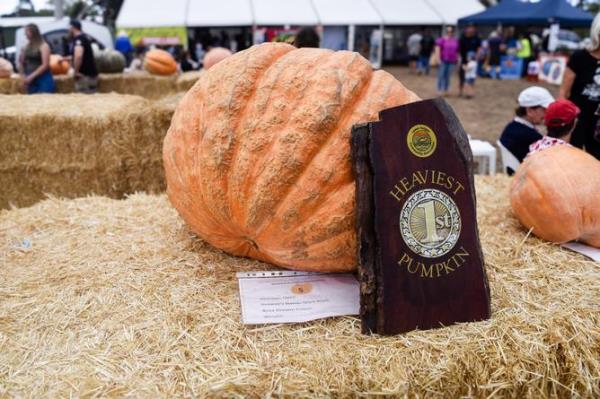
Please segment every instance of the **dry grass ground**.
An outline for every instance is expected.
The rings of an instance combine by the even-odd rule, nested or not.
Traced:
[[[48,199],[30,208],[0,211],[0,397],[265,397],[285,395],[296,397],[345,397],[385,395],[389,397],[494,397],[535,398],[558,397],[589,398],[600,397],[600,267],[584,257],[527,235],[511,214],[507,199],[507,177],[477,178],[479,228],[491,287],[493,314],[491,320],[429,331],[416,331],[395,337],[361,336],[358,318],[342,317],[295,325],[245,326],[241,324],[235,272],[273,268],[260,262],[228,256],[190,235],[164,195],[137,194],[125,200],[92,197],[69,200]]]

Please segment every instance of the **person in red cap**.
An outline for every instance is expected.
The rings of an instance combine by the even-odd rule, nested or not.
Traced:
[[[570,146],[569,142],[572,133],[576,126],[580,109],[571,101],[564,99],[559,99],[549,105],[544,116],[544,123],[547,129],[547,135],[541,139],[530,145],[528,156],[534,153],[556,145],[566,145]]]

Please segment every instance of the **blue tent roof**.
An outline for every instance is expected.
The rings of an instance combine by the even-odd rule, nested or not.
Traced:
[[[499,4],[482,12],[459,19],[458,24],[462,25],[470,23],[481,25],[495,25],[499,23],[509,25],[547,25],[554,22],[558,23],[563,26],[590,26],[593,19],[592,15],[578,8],[574,7],[565,0],[541,0],[537,2],[532,2],[524,0],[502,0]]]

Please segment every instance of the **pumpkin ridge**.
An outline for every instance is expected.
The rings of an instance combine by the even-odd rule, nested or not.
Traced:
[[[262,163],[259,158],[259,162],[255,163],[250,169],[248,175],[250,177],[255,181],[259,179],[263,175],[264,171],[268,169],[269,165],[266,158]],[[293,110],[289,115],[283,126],[277,128],[283,132],[293,120]],[[268,142],[267,148],[263,152],[268,154],[278,143],[277,138]],[[247,219],[250,212],[248,208],[246,208],[243,217],[245,221],[244,225],[247,225],[248,221]],[[316,63],[313,63],[308,70],[311,71],[321,66]],[[303,89],[302,94],[312,86],[307,84]],[[302,102],[304,97],[300,94],[297,99],[297,102]],[[247,189],[244,193],[244,197],[250,197],[251,195]],[[254,204],[255,200],[248,200],[247,204]],[[250,189],[254,187],[246,187]],[[272,91],[275,85],[273,85]],[[278,138],[281,135],[277,135]],[[282,70],[281,72],[286,72]],[[277,76],[281,75],[281,73]]]
[[[254,105],[254,101],[263,80],[268,74],[269,70],[278,63],[285,56],[295,51],[292,47],[289,52],[283,53],[272,62],[261,74],[255,81],[254,90],[245,105],[242,113],[238,119],[238,122],[235,128],[237,140],[237,144],[234,148],[229,168],[227,172],[226,184],[228,204],[232,204],[231,191],[231,177],[237,166],[239,157],[239,150],[242,145],[243,138],[251,138],[251,133],[245,136],[241,135],[238,130],[243,124],[252,105]],[[268,104],[277,82],[279,78],[286,70],[282,69],[277,73],[273,84],[270,88],[267,98],[267,104]],[[237,215],[230,209],[231,213],[231,217],[235,218],[237,216],[245,218],[248,212],[244,212],[241,206],[240,211]],[[246,175],[252,177],[258,164],[255,162]],[[274,145],[276,140],[272,140],[264,152],[268,152]],[[291,117],[291,113],[282,129],[288,126]],[[303,100],[299,96],[298,101]],[[239,214],[244,213],[244,215]]]
[[[222,125],[217,127],[209,134],[203,134],[196,155],[198,166],[203,172],[198,175],[198,181],[202,194],[206,198],[223,197],[222,201],[216,203],[222,206],[210,208],[206,211],[227,225],[227,229],[236,232],[241,238],[245,235],[231,219],[231,207],[228,201],[228,174],[227,170],[230,166],[234,151],[238,151],[238,139],[233,129],[227,129],[229,134],[224,134],[226,126]],[[238,72],[233,75],[226,69],[215,67],[208,71],[205,77],[207,94],[203,103],[205,107],[204,111],[209,113],[214,112],[221,115],[221,119],[230,120],[236,108],[231,102],[235,96],[229,92],[241,91],[239,82],[243,80],[245,75]],[[245,80],[246,86],[244,93],[248,93],[248,97],[244,96],[244,100],[236,113],[243,112],[247,107],[248,102],[247,98],[256,94],[256,83],[271,66],[275,64],[275,60],[291,51],[294,47],[287,45],[279,45],[276,53],[265,53],[266,48],[263,44],[249,49],[243,58],[237,58],[239,67],[245,66],[256,74],[252,81]],[[217,147],[214,143],[230,139],[230,148],[226,148],[219,154],[210,153],[216,148],[224,148],[223,144]],[[218,96],[223,92],[227,93],[223,102]],[[230,79],[225,86],[223,84],[223,79]]]
[[[327,134],[327,136],[322,145],[315,150],[311,155],[309,160],[305,163],[300,173],[288,184],[285,194],[278,200],[273,209],[273,215],[277,214],[286,202],[295,185],[299,182],[311,167],[317,155],[326,149],[335,136],[334,134],[339,126],[343,126],[352,115],[355,110],[357,104],[361,101],[365,100],[364,93],[368,91],[373,81],[373,73],[371,72],[367,81],[363,83],[361,87],[355,93],[352,99],[343,107],[341,115],[338,119],[338,123],[334,124],[332,129]],[[263,230],[269,226],[276,218],[272,217],[269,219],[265,219],[257,225],[255,236],[258,241]],[[355,54],[350,64],[357,60],[360,60],[359,55]]]

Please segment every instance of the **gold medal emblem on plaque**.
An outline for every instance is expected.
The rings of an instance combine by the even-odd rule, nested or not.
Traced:
[[[459,239],[461,227],[461,220],[460,213],[456,204],[450,196],[439,190],[433,189],[425,189],[416,192],[409,197],[402,208],[399,220],[401,236],[409,248],[418,255],[428,258],[435,258],[447,254],[455,245]]]
[[[430,156],[435,150],[437,146],[437,139],[435,134],[431,128],[426,125],[419,124],[413,126],[409,131],[407,135],[407,141],[408,147],[412,154],[418,157],[424,158]]]

